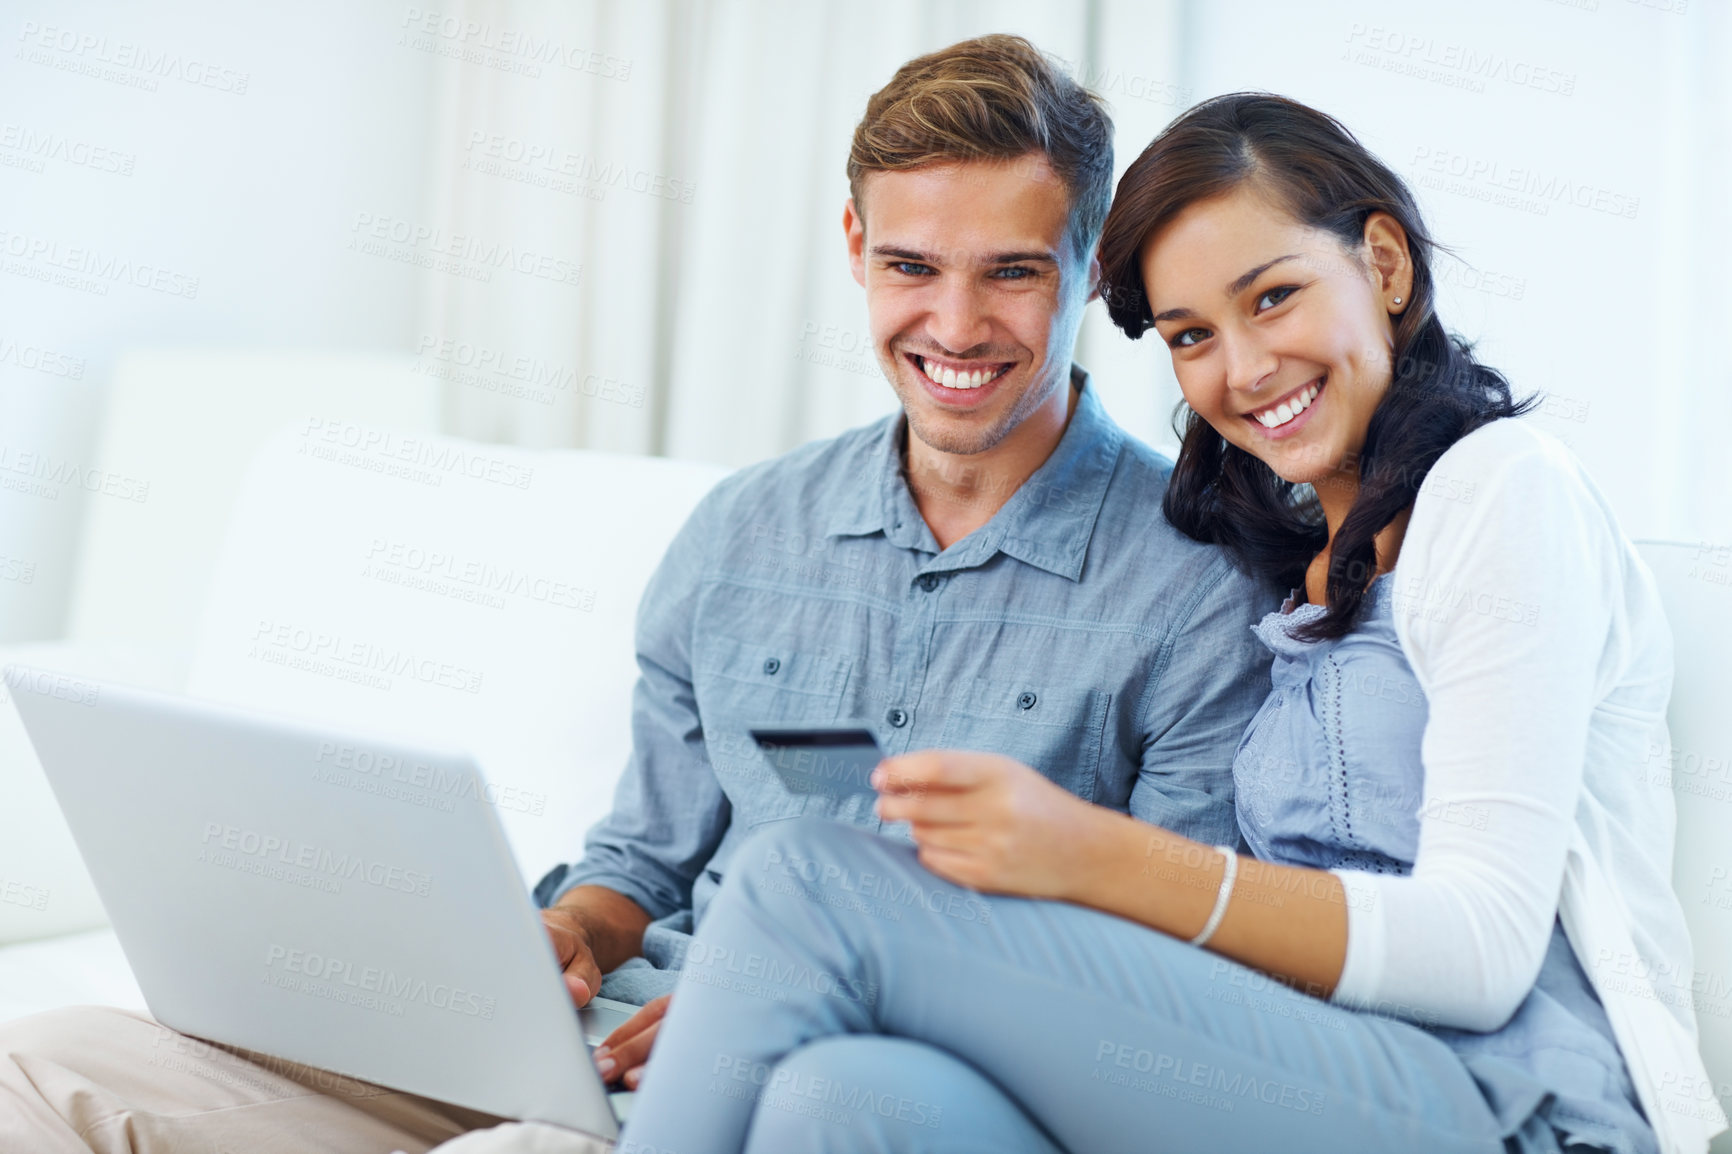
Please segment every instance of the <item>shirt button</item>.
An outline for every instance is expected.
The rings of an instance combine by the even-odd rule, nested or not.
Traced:
[[[772,657],[765,660],[763,664],[763,672],[768,675],[774,675],[778,673],[781,664],[778,658]]]
[[[1036,704],[1038,699],[1035,693],[1025,691],[1019,697],[1017,703],[1019,708],[1026,711],[1033,708]]]
[[[923,590],[930,593],[936,589],[940,583],[940,579],[937,575],[931,574],[927,574],[922,576],[918,579],[918,583]]]
[[[899,728],[905,727],[909,719],[907,712],[899,707],[889,709],[886,716],[886,720],[892,727]]]

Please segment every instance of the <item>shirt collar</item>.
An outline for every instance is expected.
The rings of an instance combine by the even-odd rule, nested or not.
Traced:
[[[1072,381],[1079,392],[1068,425],[1051,455],[984,526],[941,553],[912,496],[903,473],[902,445],[907,424],[904,415],[886,419],[862,445],[861,483],[848,485],[829,522],[828,533],[838,536],[863,536],[882,531],[891,544],[936,555],[923,569],[949,571],[978,567],[999,552],[1074,581],[1080,578],[1088,547],[1125,435],[1099,403],[1086,370],[1072,366]]]

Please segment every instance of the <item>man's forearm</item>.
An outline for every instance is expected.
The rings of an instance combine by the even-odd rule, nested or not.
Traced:
[[[606,887],[595,885],[579,885],[563,894],[552,908],[570,913],[584,932],[592,955],[603,974],[611,971],[627,960],[641,954],[644,931],[652,920],[649,914],[632,899]]]

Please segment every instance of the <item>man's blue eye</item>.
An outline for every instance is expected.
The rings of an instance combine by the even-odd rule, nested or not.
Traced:
[[[997,275],[1004,279],[1023,279],[1034,274],[1034,270],[1024,266],[1011,266],[997,270]]]
[[[901,261],[890,266],[897,271],[906,275],[917,276],[922,275],[929,271],[928,266],[913,262]]]

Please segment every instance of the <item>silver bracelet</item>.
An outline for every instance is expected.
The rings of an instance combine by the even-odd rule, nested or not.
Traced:
[[[1203,928],[1189,943],[1196,946],[1202,946],[1212,937],[1224,917],[1236,878],[1238,861],[1235,850],[1226,846],[1215,846],[1216,850],[1223,855],[1225,866],[1223,875],[1213,910]]]

